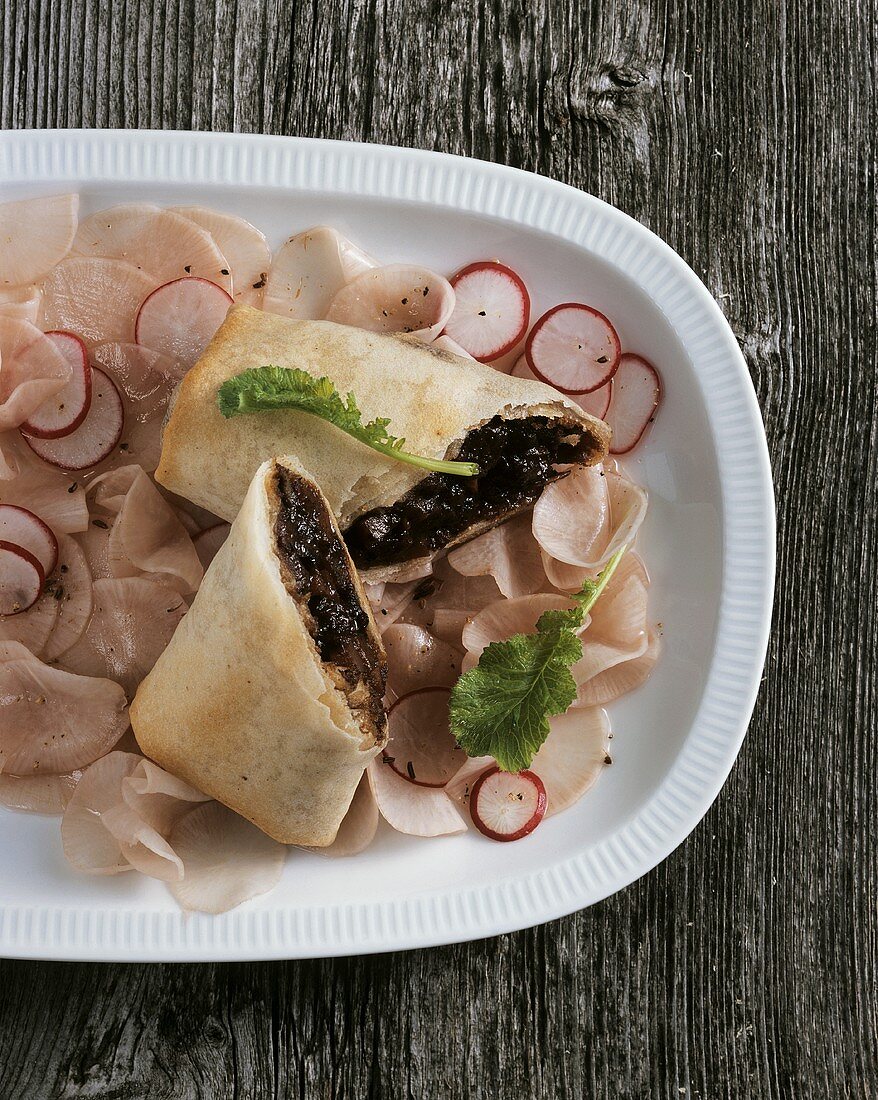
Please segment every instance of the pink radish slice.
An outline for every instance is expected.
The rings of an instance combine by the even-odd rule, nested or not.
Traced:
[[[179,880],[169,883],[169,889],[183,909],[217,914],[225,912],[274,888],[282,874],[288,848],[269,837],[255,826],[220,803],[211,801],[198,806],[179,818],[171,830],[168,839],[170,846],[182,863],[185,872]]]
[[[0,241],[4,242],[0,261],[0,286],[17,286],[38,281],[66,255],[74,238],[79,199],[76,193],[3,203],[0,207]]]
[[[377,266],[374,260],[335,230],[325,226],[316,226],[289,239],[277,250],[267,276],[263,276],[264,294],[261,307],[269,312],[296,319],[324,319],[334,298],[344,286],[362,272]]]
[[[586,412],[600,419],[604,419],[610,404],[613,388],[613,379],[610,379],[606,384],[588,393],[568,395]],[[514,365],[511,372],[513,376],[527,378],[533,380],[539,380],[527,363],[526,356],[522,356]]]
[[[539,547],[533,535],[530,515],[526,513],[515,517],[455,549],[448,554],[447,560],[453,569],[465,576],[492,575],[503,595],[512,598],[534,593],[547,588],[547,577],[543,566]]]
[[[262,232],[242,218],[197,206],[172,207],[172,213],[177,213],[193,222],[210,235],[229,266],[233,282],[232,291],[237,302],[258,306],[261,302],[266,276],[271,263],[271,253],[265,237]]]
[[[201,356],[224,319],[234,299],[220,287],[206,279],[190,277],[178,279],[157,288],[143,303],[137,316],[135,331],[136,343],[168,357],[176,362],[176,376],[181,378]]]
[[[158,281],[125,261],[101,258],[93,259],[74,256],[63,261],[54,268],[44,284],[39,326],[48,331],[73,331],[89,344],[132,340],[137,311],[144,300],[158,285]]]
[[[634,448],[653,419],[661,398],[661,379],[655,367],[642,357],[632,353],[625,353],[620,358],[618,367],[613,379],[613,397],[606,420],[612,431],[611,454],[624,454]]]
[[[405,696],[418,689],[439,687],[450,688],[461,675],[461,652],[458,645],[452,645],[434,636],[422,627],[407,623],[396,623],[386,629],[382,636],[388,662],[387,697],[392,700]]]
[[[42,292],[36,285],[6,289],[0,288],[0,314],[7,316],[26,320],[35,325],[39,313],[42,296]]]
[[[77,771],[69,774],[59,775],[39,775],[24,777],[9,775],[0,775],[0,804],[16,811],[50,815],[61,815],[70,799],[82,772]]]
[[[390,332],[411,334],[428,343],[435,339],[444,328],[454,309],[455,295],[448,281],[433,271],[419,266],[396,264],[366,270],[340,289],[333,299],[326,314],[327,320],[376,332]]]
[[[92,374],[89,366],[87,349],[81,339],[72,333],[60,331],[46,333],[69,364],[72,372],[70,380],[63,389],[47,398],[21,426],[23,431],[30,436],[51,439],[68,435],[80,425],[87,415],[91,399]]]
[[[59,606],[53,595],[44,589],[39,598],[29,609],[18,614],[0,617],[0,648],[5,644],[18,643],[26,647],[32,655],[41,656],[59,616]]]
[[[46,590],[56,601],[58,608],[58,617],[46,643],[42,656],[46,662],[53,662],[78,641],[85,629],[92,612],[93,602],[92,577],[86,557],[81,547],[72,537],[61,535],[59,543],[58,569],[47,579]]]
[[[14,505],[0,504],[0,539],[23,548],[38,560],[45,579],[54,570],[58,557],[58,542],[50,528],[37,516],[27,509]]]
[[[466,756],[457,744],[450,730],[449,721],[450,689],[438,687],[420,689],[402,697],[391,708],[388,715],[388,743],[383,752],[383,761],[404,779],[420,787],[442,788],[465,762]]]
[[[121,436],[124,423],[124,414],[121,396],[110,378],[99,369],[92,368],[92,398],[86,417],[74,432],[56,439],[33,438],[23,433],[26,442],[39,457],[57,467],[67,470],[83,470],[94,466],[110,455]]]
[[[445,327],[445,333],[478,361],[492,362],[510,351],[525,335],[530,317],[530,298],[525,285],[519,276],[507,266],[493,261],[480,261],[464,267],[450,281],[456,295],[454,309]]]
[[[605,385],[616,371],[621,351],[621,345],[615,329],[603,314],[582,303],[563,303],[547,311],[534,325],[526,345],[527,363],[539,379],[567,394],[581,394],[593,391]]]
[[[0,431],[18,427],[39,408],[44,401],[64,388],[71,378],[70,366],[51,340],[32,324],[25,320],[0,315]]]
[[[367,775],[381,815],[393,829],[404,834],[425,837],[454,835],[465,832],[467,828],[465,821],[444,790],[416,785],[402,778],[379,757],[371,761],[367,769]]]
[[[5,616],[15,615],[28,609],[37,601],[44,581],[44,576],[38,559],[28,551],[16,544],[0,540],[0,615]]]
[[[125,261],[151,276],[155,286],[188,275],[209,279],[230,291],[232,281],[227,262],[209,233],[178,213],[145,203],[129,203],[102,210],[84,219],[80,224],[73,242],[72,252],[81,256],[114,258]]]
[[[193,539],[193,543],[204,570],[208,568],[216,554],[227,538],[230,528],[229,523],[221,523],[208,528],[196,535]]]
[[[502,771],[496,766],[482,773],[473,786],[469,803],[472,820],[480,832],[491,839],[506,842],[520,839],[530,834],[540,824],[547,810],[547,796],[542,780],[533,772],[525,770],[516,774]]]

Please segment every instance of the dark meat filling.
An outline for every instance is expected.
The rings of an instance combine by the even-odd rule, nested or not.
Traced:
[[[547,483],[560,476],[553,466],[581,461],[593,450],[593,441],[579,426],[544,417],[505,419],[498,416],[468,433],[456,458],[479,463],[479,477],[467,480],[450,474],[430,474],[391,507],[377,508],[357,518],[344,534],[353,560],[360,569],[389,565],[427,555],[443,547],[476,524],[499,520],[534,504]]]
[[[361,604],[343,546],[331,523],[322,500],[311,484],[278,465],[274,474],[278,505],[275,532],[276,552],[289,576],[284,578],[288,587],[293,586],[293,595],[308,608],[310,620],[310,632],[323,662],[340,675],[353,710],[366,708],[379,727],[384,723],[382,702],[386,676],[386,666],[382,654],[370,635],[368,617]]]

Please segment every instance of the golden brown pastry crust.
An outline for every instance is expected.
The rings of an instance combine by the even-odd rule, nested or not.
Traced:
[[[466,433],[498,415],[508,418],[531,416],[561,418],[585,429],[592,446],[586,460],[590,464],[604,458],[611,438],[608,426],[544,383],[507,375],[406,336],[377,334],[328,322],[293,321],[243,306],[235,306],[202,357],[180,384],[164,431],[162,457],[155,477],[171,490],[230,520],[235,516],[256,468],[268,457],[278,454],[294,454],[324,493],[343,530],[360,515],[376,507],[391,505],[426,475],[425,471],[383,456],[316,417],[296,411],[282,411],[224,419],[217,406],[217,390],[226,379],[248,368],[269,365],[300,368],[315,376],[328,375],[342,395],[353,391],[366,421],[381,416],[390,417],[392,434],[406,439],[406,450],[434,458],[454,457]],[[371,580],[387,579],[402,566],[366,575]]]
[[[353,712],[331,669],[323,664],[299,607],[286,589],[275,549],[273,501],[269,481],[276,465],[270,460],[259,467],[228,537],[212,563],[190,609],[152,671],[141,684],[130,709],[132,727],[142,750],[159,764],[240,813],[272,837],[284,843],[323,846],[332,842],[365,767],[386,741],[386,721],[371,721],[366,711]],[[368,631],[383,659],[383,647],[355,568],[348,558],[357,592],[369,619]],[[295,460],[279,459],[285,466],[305,476]]]

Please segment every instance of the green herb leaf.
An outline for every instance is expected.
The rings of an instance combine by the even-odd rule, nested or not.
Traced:
[[[596,580],[586,580],[581,590],[572,596],[576,606],[565,610],[548,610],[539,618],[535,634],[517,634],[504,641],[492,643],[484,650],[477,666],[462,676],[452,690],[450,702],[451,729],[460,745],[469,756],[493,755],[502,770],[516,772],[528,768],[549,733],[549,717],[565,712],[576,699],[577,687],[570,669],[582,656],[582,644],[576,633],[608,583],[627,547],[623,547],[612,557]]]
[[[475,463],[437,460],[408,453],[403,449],[405,441],[388,433],[389,418],[380,417],[364,424],[354,395],[349,392],[344,400],[328,377],[317,378],[300,369],[266,366],[246,370],[223,383],[218,392],[218,405],[223,416],[227,418],[240,414],[287,409],[297,410],[322,418],[363,443],[392,458],[427,470],[467,477],[478,476],[479,469]]]

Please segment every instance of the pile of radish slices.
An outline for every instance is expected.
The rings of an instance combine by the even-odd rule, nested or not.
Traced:
[[[165,491],[152,477],[161,451],[161,426],[173,389],[199,357],[235,301],[293,318],[327,319],[376,331],[403,332],[501,370],[544,379],[614,426],[614,454],[630,452],[654,417],[661,391],[658,373],[642,356],[625,352],[609,319],[583,302],[556,305],[531,325],[531,295],[515,271],[493,260],[469,264],[450,279],[418,264],[382,265],[331,228],[317,227],[289,238],[273,255],[261,231],[238,217],[198,207],[117,206],[80,219],[76,194],[0,204],[0,803],[24,811],[61,814],[63,850],[74,867],[97,875],[136,870],[166,882],[183,907],[218,913],[271,888],[280,876],[287,851],[242,819],[142,757],[128,726],[127,705],[186,611],[229,527],[218,518]],[[603,706],[645,681],[657,659],[658,640],[647,619],[648,575],[638,556],[630,550],[582,631],[583,657],[574,670],[579,692],[574,708],[552,720],[551,734],[527,773],[503,774],[491,759],[468,760],[447,728],[449,689],[490,643],[533,628],[543,609],[569,606],[569,594],[598,572],[619,546],[632,543],[646,510],[646,496],[613,460],[603,468],[576,471],[547,488],[533,510],[451,552],[427,574],[368,590],[390,660],[388,748],[369,767],[333,845],[318,854],[343,857],[364,850],[383,819],[401,833],[426,837],[461,833],[471,825],[495,840],[519,839],[582,796],[609,760],[610,726]]]

